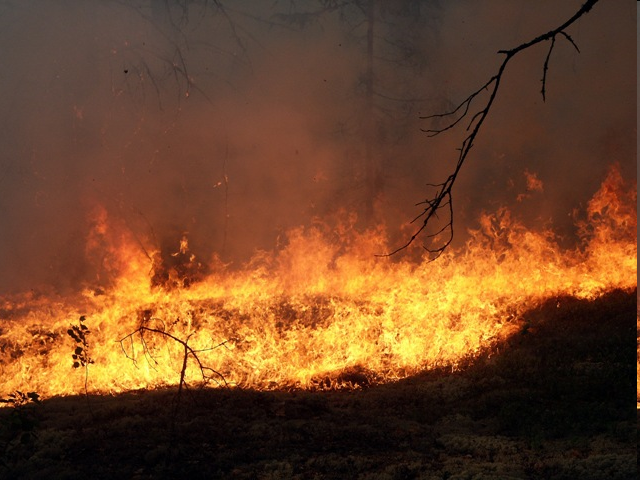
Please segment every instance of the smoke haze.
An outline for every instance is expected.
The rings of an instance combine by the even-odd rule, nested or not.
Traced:
[[[211,2],[110,0],[0,1],[0,122],[0,293],[49,285],[64,291],[95,280],[96,272],[86,254],[86,239],[98,205],[136,237],[143,248],[176,248],[182,235],[187,233],[192,250],[203,260],[215,255],[238,266],[259,249],[274,249],[287,229],[356,212],[360,229],[383,221],[393,242],[406,241],[406,223],[421,211],[413,205],[426,197],[426,184],[444,181],[455,163],[463,131],[429,138],[419,130],[432,125],[419,117],[448,110],[493,76],[502,59],[497,50],[512,48],[560,25],[578,10],[583,1],[379,1],[374,63],[374,111],[366,102],[366,21],[358,9],[309,16],[302,13],[320,10],[317,2],[300,1],[293,12],[289,2],[222,1],[226,11],[217,10]],[[512,204],[531,225],[553,224],[561,233],[570,231],[572,209],[585,205],[614,161],[620,163],[626,178],[636,180],[636,4],[630,0],[600,3],[568,30],[581,52],[559,37],[549,62],[546,103],[539,95],[546,44],[522,53],[510,64],[496,102],[455,187],[456,242],[461,242],[481,211]],[[380,172],[375,217],[366,216],[366,143],[372,144]],[[375,117],[375,138],[363,134],[369,115]],[[533,173],[544,188],[526,190]]]

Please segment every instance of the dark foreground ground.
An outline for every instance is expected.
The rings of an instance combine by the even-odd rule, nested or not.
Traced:
[[[594,302],[561,297],[527,313],[524,329],[490,356],[484,356],[460,372],[431,372],[393,384],[352,391],[310,392],[263,392],[232,390],[199,391],[192,397],[183,395],[177,416],[172,414],[177,391],[136,392],[114,397],[59,397],[19,409],[0,409],[0,479],[168,479],[172,478],[307,479],[513,479],[620,480],[637,478],[636,443],[637,432],[636,405],[636,293],[613,292]]]

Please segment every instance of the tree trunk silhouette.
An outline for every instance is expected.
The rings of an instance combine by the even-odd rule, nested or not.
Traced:
[[[365,84],[365,109],[364,132],[363,136],[365,144],[365,218],[367,222],[374,220],[374,213],[376,200],[381,192],[381,171],[379,163],[379,157],[375,149],[376,135],[375,107],[373,98],[375,78],[374,67],[374,48],[375,16],[376,0],[368,0],[366,9],[367,23],[367,46],[366,61]]]

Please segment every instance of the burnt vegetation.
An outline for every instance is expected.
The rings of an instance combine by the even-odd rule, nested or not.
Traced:
[[[9,471],[17,464],[29,457],[32,448],[38,437],[37,430],[39,423],[36,406],[40,403],[40,396],[35,392],[14,391],[5,398],[0,399],[0,403],[10,407],[9,414],[3,417],[0,423],[0,466]]]
[[[93,412],[90,416],[82,406],[83,397],[52,398],[37,404],[20,396],[20,405],[0,410],[0,440],[5,447],[0,472],[5,478],[327,478],[425,478],[636,479],[636,414],[632,400],[635,389],[635,347],[632,337],[637,309],[637,292],[614,291],[594,301],[565,297],[553,298],[523,314],[522,328],[507,340],[465,363],[459,371],[434,370],[387,385],[367,385],[363,371],[344,372],[345,379],[359,385],[355,390],[281,391],[264,392],[235,388],[191,390],[177,410],[174,402],[178,387],[164,390],[132,392],[116,396],[92,396]],[[150,327],[139,334],[164,336]]]

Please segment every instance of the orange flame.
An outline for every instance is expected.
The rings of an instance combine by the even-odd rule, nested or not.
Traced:
[[[15,390],[39,392],[43,397],[84,392],[85,375],[72,368],[73,341],[65,332],[84,314],[89,331],[88,348],[93,364],[87,365],[88,391],[102,393],[176,385],[182,372],[188,382],[201,381],[204,372],[213,385],[225,384],[259,389],[357,386],[367,382],[389,382],[439,365],[456,369],[456,365],[519,330],[522,311],[558,294],[592,299],[611,289],[634,289],[637,285],[636,193],[626,188],[618,170],[613,168],[587,207],[586,218],[577,225],[582,240],[576,249],[561,250],[551,231],[531,232],[514,220],[506,208],[483,216],[463,250],[446,252],[438,261],[417,263],[374,256],[387,250],[383,229],[358,233],[350,222],[331,231],[319,226],[294,229],[287,234],[287,244],[277,252],[259,252],[243,269],[235,272],[217,260],[206,274],[197,269],[175,269],[172,283],[150,281],[159,268],[158,252],[141,252],[140,244],[123,228],[116,228],[103,208],[93,214],[93,228],[87,243],[87,254],[100,259],[99,281],[107,280],[103,289],[87,289],[75,298],[57,298],[29,293],[0,299],[0,343],[1,395]],[[187,262],[195,262],[184,236],[175,255]],[[187,346],[192,354],[182,371]],[[185,281],[190,272],[199,272],[189,282]]]

